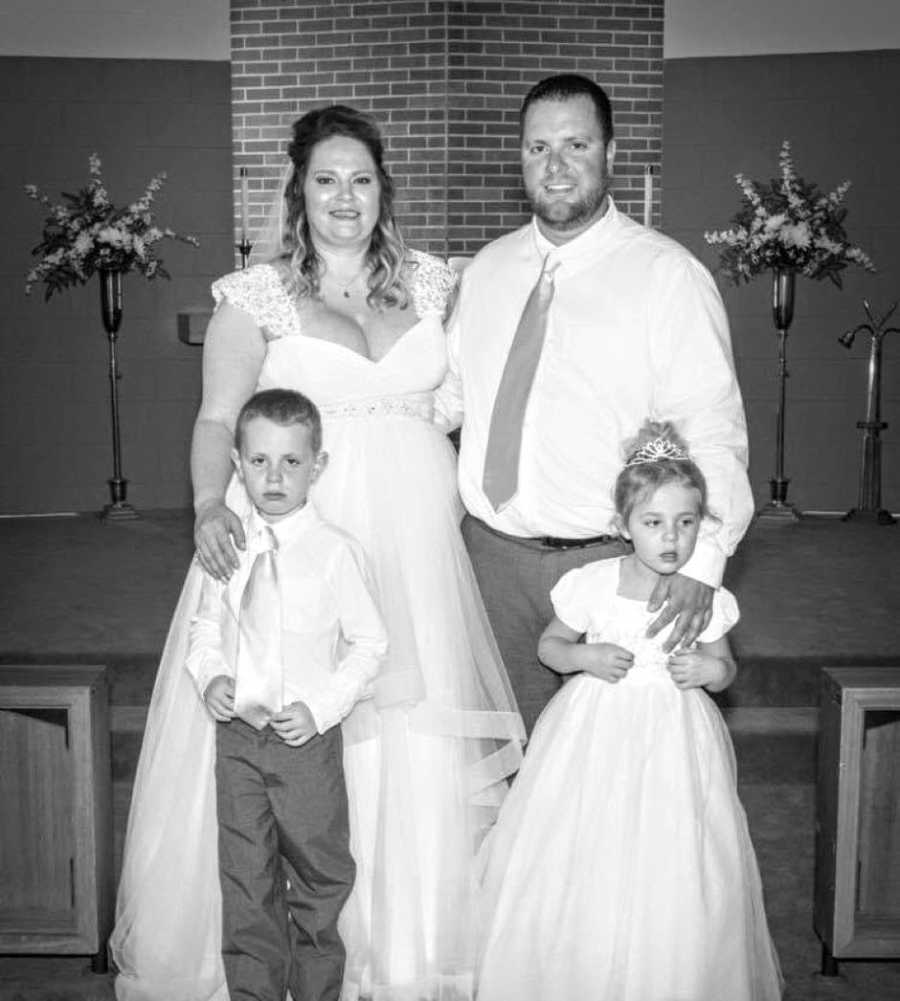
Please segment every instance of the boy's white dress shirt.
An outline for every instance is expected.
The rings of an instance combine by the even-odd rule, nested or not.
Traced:
[[[285,706],[300,700],[308,706],[320,734],[341,721],[360,699],[372,695],[372,684],[387,650],[387,634],[374,597],[374,588],[362,547],[349,534],[323,520],[310,502],[280,522],[268,525],[254,509],[244,523],[248,548],[239,554],[241,564],[226,584],[205,577],[199,608],[191,624],[189,652],[186,665],[202,697],[211,681],[219,674],[234,678],[241,599],[258,546],[253,541],[269,527],[278,541],[277,561],[282,607],[282,644]]]

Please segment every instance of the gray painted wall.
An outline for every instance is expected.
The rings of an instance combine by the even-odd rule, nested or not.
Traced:
[[[760,181],[777,175],[780,141],[790,139],[799,173],[829,192],[847,177],[854,183],[846,199],[848,237],[873,257],[879,273],[871,276],[856,268],[846,270],[843,292],[826,282],[799,281],[794,323],[788,338],[789,368],[785,471],[791,479],[790,497],[804,509],[845,510],[856,504],[861,440],[855,422],[864,418],[868,337],[859,337],[850,352],[836,342],[841,332],[865,319],[861,303],[865,296],[879,313],[900,296],[900,214],[897,210],[896,178],[900,172],[900,131],[892,125],[893,105],[900,90],[900,50],[797,55],[665,60],[664,86],[662,198],[663,230],[687,245],[713,268],[718,254],[703,241],[703,230],[723,228],[739,206],[740,193],[732,177],[739,170]],[[771,318],[771,283],[762,277],[740,288],[722,284],[750,421],[752,481],[759,501],[767,500],[775,450],[776,337]],[[884,501],[896,511],[900,506],[900,334],[885,340],[883,417],[891,425],[883,435]]]
[[[39,240],[44,213],[22,193],[25,183],[35,183],[53,197],[88,182],[88,154],[99,152],[111,198],[118,205],[138,197],[151,175],[164,170],[170,176],[157,201],[157,221],[200,238],[200,250],[166,240],[160,252],[173,280],[149,282],[135,273],[126,277],[120,346],[123,473],[129,481],[129,500],[140,509],[189,505],[188,438],[200,396],[200,350],[177,339],[177,313],[210,304],[209,281],[233,267],[229,62],[196,61],[59,59],[9,57],[0,59],[0,202],[4,207],[5,236],[0,245],[0,452],[4,474],[0,479],[0,513],[97,510],[110,499],[106,482],[112,471],[106,336],[100,323],[98,281],[66,291],[45,303],[41,286],[26,298],[23,279],[31,263],[30,250]]]

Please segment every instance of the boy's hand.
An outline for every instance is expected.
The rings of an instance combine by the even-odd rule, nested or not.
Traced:
[[[727,679],[727,669],[725,663],[721,658],[696,650],[687,651],[681,650],[669,656],[667,668],[677,687],[683,690],[711,685],[719,686]]]
[[[624,677],[633,665],[634,657],[633,653],[615,644],[609,643],[586,643],[581,655],[585,671],[609,683],[616,683]]]
[[[234,718],[235,714],[234,707],[234,680],[226,675],[218,675],[208,685],[204,693],[204,700],[209,711],[215,720],[222,722],[227,722]]]
[[[278,713],[274,715],[269,724],[272,728],[284,742],[290,746],[297,747],[302,746],[317,734],[317,728],[313,717],[307,705],[301,701],[296,701],[285,707]]]

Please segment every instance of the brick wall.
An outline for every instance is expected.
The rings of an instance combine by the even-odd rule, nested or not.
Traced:
[[[573,3],[532,0],[395,0],[325,4],[307,0],[231,0],[233,115],[235,154],[235,225],[239,226],[238,168],[248,168],[251,232],[264,224],[264,210],[280,176],[290,123],[306,110],[329,103],[347,103],[374,114],[382,125],[388,150],[388,166],[398,185],[398,218],[410,243],[440,254],[467,254],[528,218],[519,179],[517,114],[523,95],[540,77],[571,70],[591,76],[607,88],[613,101],[619,149],[615,191],[621,205],[639,219],[642,213],[644,165],[660,166],[661,145],[663,2]]]

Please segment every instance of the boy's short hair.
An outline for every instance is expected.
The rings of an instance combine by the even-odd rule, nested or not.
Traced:
[[[262,417],[281,425],[301,424],[309,428],[311,446],[314,453],[319,453],[322,443],[322,429],[321,418],[318,408],[305,396],[297,391],[286,389],[270,389],[255,393],[241,408],[236,421],[234,435],[234,447],[240,452],[243,430],[250,420]]]

